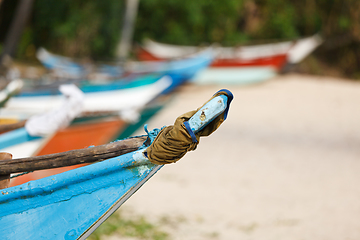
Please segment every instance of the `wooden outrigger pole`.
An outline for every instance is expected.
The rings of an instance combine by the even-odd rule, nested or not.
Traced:
[[[47,169],[69,166],[86,163],[91,163],[104,160],[125,154],[137,150],[145,141],[147,137],[145,136],[132,138],[103,145],[87,148],[52,154],[33,157],[15,159],[11,159],[0,161],[0,175],[4,175],[22,172],[26,172]]]
[[[10,174],[0,174],[0,189],[3,189],[9,187],[10,181]],[[9,153],[0,152],[0,164],[3,161],[7,160],[12,158],[12,155]]]

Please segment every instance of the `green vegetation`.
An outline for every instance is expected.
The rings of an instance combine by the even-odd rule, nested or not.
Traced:
[[[166,0],[140,0],[134,35],[134,42],[141,43],[146,37],[162,42],[187,45],[197,45],[216,42],[227,46],[293,39],[318,33],[322,34],[326,41],[315,53],[316,61],[320,61],[327,69],[336,68],[340,70],[345,77],[360,78],[360,0],[354,0],[226,0],[222,1],[214,0]],[[34,54],[34,49],[41,46],[58,53],[73,57],[88,58],[99,60],[107,60],[114,59],[115,50],[121,35],[121,31],[125,1],[110,0],[76,1],[67,0],[59,1],[35,0],[31,19],[22,37],[18,51],[17,58],[31,58]],[[14,12],[17,1],[9,0],[4,0],[0,9],[0,31],[6,32],[11,18],[10,12]],[[0,44],[4,41],[4,37],[0,37]]]
[[[96,230],[90,235],[89,240],[101,240],[101,237],[105,235],[111,235],[116,234],[120,236],[127,237],[133,237],[134,239],[153,240],[165,240],[169,239],[168,234],[162,231],[155,225],[149,222],[143,217],[138,217],[134,219],[127,219],[123,217],[117,212],[111,216]]]
[[[123,10],[124,1],[110,0],[99,0],[87,1],[83,0],[75,1],[68,0],[58,1],[36,0],[33,12],[32,20],[33,42],[36,46],[43,46],[51,49],[55,49],[65,55],[79,57],[103,58],[112,56],[114,52],[120,36],[121,22],[121,14]]]

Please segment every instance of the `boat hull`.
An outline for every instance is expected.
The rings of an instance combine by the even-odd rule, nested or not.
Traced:
[[[223,57],[217,57],[208,67],[238,67],[261,66],[269,66],[273,67],[277,69],[281,69],[283,65],[287,62],[287,53],[278,53],[266,56],[262,56],[254,58],[245,58],[237,57],[230,58],[226,57],[222,58]],[[143,48],[138,49],[138,58],[143,61],[164,61],[165,59],[156,56]]]
[[[141,109],[146,104],[155,98],[165,90],[172,85],[172,79],[166,76],[153,83],[141,86],[130,88],[105,91],[90,92],[85,94],[83,112],[109,111],[130,111]],[[6,107],[0,110],[0,115],[5,116],[19,116],[26,119],[30,116],[43,113],[52,109],[60,107],[63,102],[65,97],[60,95],[44,95],[40,96],[13,97],[7,104]]]
[[[262,82],[268,80],[272,78],[277,75],[276,69],[269,67],[243,67],[239,68],[231,67],[218,67],[216,68],[209,68],[202,71],[197,74],[192,81],[193,83],[201,85],[206,84],[229,84],[244,85]]]
[[[149,155],[149,159],[145,156],[146,146],[140,142],[135,146],[139,150],[116,157],[35,181],[31,181],[22,185],[0,190],[0,234],[3,239],[86,239],[90,234],[131,196],[152,176],[164,165],[155,165],[148,160],[154,155]],[[195,135],[198,133],[203,136],[209,136],[227,117],[229,106],[233,98],[232,92],[222,89],[217,93],[188,119],[177,118],[186,126],[187,133],[182,132],[180,123],[169,130],[174,131],[172,136],[186,134],[186,139],[180,137],[171,141],[164,140],[164,143],[178,142],[170,147],[174,149],[184,144],[198,142]],[[147,141],[156,138],[157,133],[167,135],[162,131],[157,129],[149,133]],[[99,154],[98,160],[102,160],[108,152],[102,153],[90,150],[86,151],[85,155]],[[189,149],[185,148],[178,153],[178,161]],[[207,125],[216,120],[216,126],[205,129]],[[150,150],[157,143],[151,142]],[[104,148],[111,147],[107,144]],[[78,152],[74,154],[82,154]]]
[[[96,123],[86,123],[74,125],[62,130],[60,130],[40,144],[37,147],[31,155],[38,156],[62,152],[105,144],[114,140],[126,126],[126,123],[120,119],[115,120],[95,122]],[[37,171],[20,176],[12,179],[9,186],[15,186],[34,180],[57,174],[80,167],[78,164],[77,166],[73,166],[58,168]]]
[[[287,58],[286,54],[278,54],[280,55],[276,55],[268,57],[251,59],[248,60],[244,59],[235,59],[237,58],[232,59],[220,58],[215,60],[215,61],[209,66],[213,68],[220,67],[240,67],[263,66],[272,67],[278,70],[280,70],[282,67],[286,62]]]
[[[27,183],[22,185],[1,190],[0,195],[0,234],[3,239],[79,239],[84,239],[89,235],[96,224],[100,224],[127,199],[161,167],[147,162],[138,166],[133,152],[122,156],[72,170],[56,175]]]

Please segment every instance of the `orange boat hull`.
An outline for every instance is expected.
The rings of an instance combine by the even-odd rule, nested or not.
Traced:
[[[46,142],[38,151],[35,155],[36,156],[51,154],[77,149],[88,148],[86,147],[100,145],[108,143],[115,139],[125,127],[126,123],[123,120],[117,119],[116,120],[104,121],[93,123],[85,123],[74,125],[59,131]],[[26,182],[42,178],[63,172],[82,166],[80,165],[37,171],[14,178],[9,185],[13,186],[19,185]]]
[[[210,65],[210,67],[241,67],[264,66],[269,66],[279,70],[286,64],[287,60],[287,54],[276,54],[271,56],[267,57],[256,58],[248,60],[243,59],[239,58],[216,58]],[[152,54],[143,48],[139,48],[137,51],[137,56],[139,60],[144,61],[164,61],[165,59],[160,58]]]

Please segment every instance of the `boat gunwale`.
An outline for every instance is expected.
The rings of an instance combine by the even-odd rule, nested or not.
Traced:
[[[135,167],[146,166],[153,168],[154,164],[149,161],[145,162],[140,162],[132,158],[134,151],[126,154],[89,165],[74,169],[58,174],[29,182],[16,186],[0,190],[0,205],[4,204],[20,199],[24,200],[25,199],[37,197],[39,195],[43,196],[52,194],[56,191],[60,189],[68,188],[73,185],[79,184],[109,175],[114,174],[114,173]],[[63,201],[63,199],[57,199],[53,202],[58,202]],[[2,212],[0,216],[7,215]],[[22,209],[18,209],[18,212],[23,211]],[[82,193],[78,193],[74,195],[79,195]],[[84,192],[88,191],[86,188]]]

